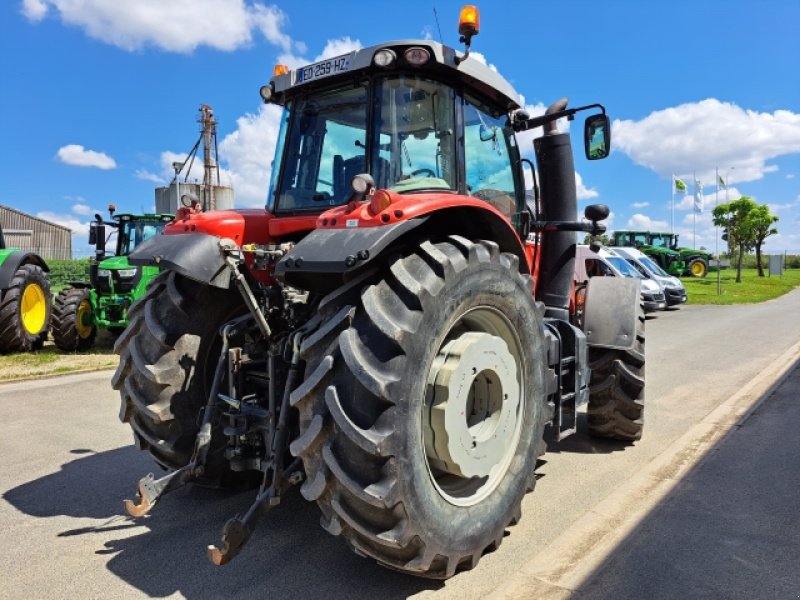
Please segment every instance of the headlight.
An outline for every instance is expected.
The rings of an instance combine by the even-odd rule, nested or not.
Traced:
[[[111,275],[111,271],[106,269],[99,269],[96,274],[100,277],[110,277]]]
[[[137,271],[134,267],[133,269],[124,269],[118,270],[118,274],[120,278],[131,278],[135,276]]]

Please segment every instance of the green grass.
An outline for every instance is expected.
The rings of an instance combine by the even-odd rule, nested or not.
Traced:
[[[742,269],[742,283],[736,283],[736,268],[727,268],[720,271],[721,294],[717,295],[717,274],[714,270],[702,279],[687,277],[681,277],[682,281],[687,290],[689,304],[717,304],[721,305],[754,303],[761,302],[775,298],[788,292],[800,285],[800,269],[789,269],[785,270],[782,277],[776,276],[760,278],[756,269]]]

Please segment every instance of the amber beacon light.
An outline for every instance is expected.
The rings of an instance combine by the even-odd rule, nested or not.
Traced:
[[[463,41],[469,44],[469,38],[479,33],[480,25],[480,18],[477,6],[473,5],[466,5],[462,7],[459,18],[459,25],[458,30],[459,34],[465,38]]]

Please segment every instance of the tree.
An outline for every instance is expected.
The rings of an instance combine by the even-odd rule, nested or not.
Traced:
[[[777,233],[777,229],[771,227],[779,218],[771,214],[767,205],[758,205],[749,196],[744,196],[736,200],[721,204],[715,207],[712,211],[714,224],[724,229],[723,239],[727,241],[732,255],[734,250],[738,249],[736,282],[741,284],[741,272],[743,257],[746,252],[755,248],[759,272],[759,276],[763,276],[763,268],[761,264],[761,248],[767,236]]]
[[[761,249],[766,237],[778,233],[777,229],[771,226],[778,221],[779,217],[771,214],[768,206],[765,204],[756,206],[748,215],[748,220],[754,236],[754,243],[756,254],[756,259],[759,277],[764,277],[764,271],[762,263],[762,258]]]
[[[604,246],[608,246],[610,242],[610,239],[608,235],[604,233],[604,234],[595,235],[587,234],[583,240],[583,244],[589,245],[593,242],[596,241],[600,243]]]

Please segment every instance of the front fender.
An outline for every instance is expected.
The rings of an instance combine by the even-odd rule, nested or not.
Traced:
[[[199,233],[158,235],[142,243],[128,257],[130,264],[138,266],[155,266],[162,270],[173,270],[188,278],[210,286],[226,289],[230,287],[231,274],[227,267],[224,255],[220,247],[220,237],[212,235]]]

